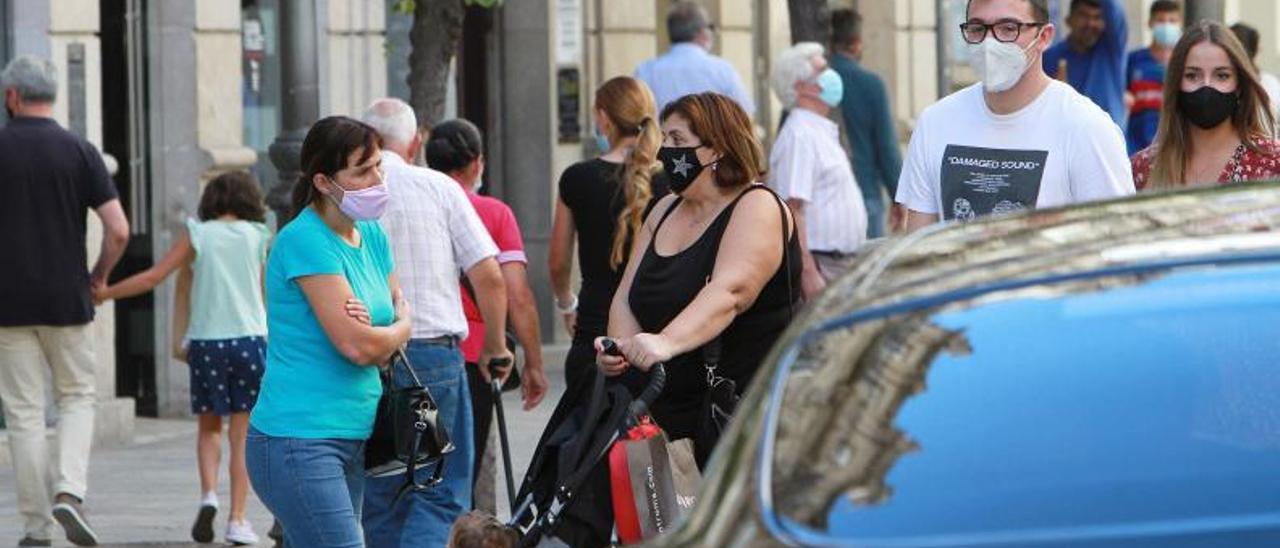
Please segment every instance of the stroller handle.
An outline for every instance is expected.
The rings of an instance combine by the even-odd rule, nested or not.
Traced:
[[[660,395],[664,389],[667,375],[664,362],[653,363],[650,369],[650,380],[638,398],[632,401],[628,408],[628,417],[633,424],[640,416],[645,414],[650,406]],[[622,356],[621,352],[617,345],[616,341],[611,338],[604,338],[601,342],[601,346],[604,353],[614,356]]]
[[[632,401],[628,408],[628,416],[633,421],[638,420],[638,418],[646,413],[649,407],[658,397],[662,392],[664,388],[667,374],[664,363],[659,362],[652,365],[650,369],[650,378],[648,383],[638,398]]]

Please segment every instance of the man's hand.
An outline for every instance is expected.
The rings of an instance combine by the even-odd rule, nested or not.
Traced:
[[[498,380],[503,383],[511,372],[514,358],[510,351],[504,345],[497,349],[486,348],[482,349],[479,359],[479,373],[486,384],[491,384],[492,378],[490,371],[490,364],[496,365],[498,373]]]
[[[816,266],[812,268],[805,268],[802,273],[802,293],[805,301],[809,302],[816,298],[826,287],[826,280]]]
[[[184,363],[188,361],[188,344],[184,342],[179,342],[173,346],[173,358]]]
[[[94,306],[101,306],[105,301],[110,300],[106,293],[106,287],[102,286],[95,286],[91,285],[91,293]]]
[[[889,227],[889,231],[891,234],[904,232],[905,228],[905,224],[907,216],[906,208],[901,204],[895,203],[890,206]]]
[[[104,273],[95,272],[91,274],[90,283],[90,287],[91,293],[95,294],[102,293],[107,287],[107,275]]]
[[[526,365],[523,372],[521,386],[524,405],[523,407],[525,411],[529,411],[538,406],[545,396],[548,389],[548,385],[544,369],[541,365],[534,367],[530,365]],[[526,363],[529,363],[526,358]]]

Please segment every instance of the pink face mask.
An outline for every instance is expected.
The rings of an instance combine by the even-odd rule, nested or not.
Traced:
[[[342,190],[342,199],[337,204],[340,211],[355,221],[370,221],[379,219],[385,212],[389,202],[389,193],[385,183],[381,182],[368,188],[357,190],[345,190],[332,179],[330,179],[336,187]]]

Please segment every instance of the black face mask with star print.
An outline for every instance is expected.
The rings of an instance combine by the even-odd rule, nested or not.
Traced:
[[[672,192],[680,194],[691,185],[704,168],[697,156],[696,152],[699,147],[661,147],[657,154],[658,159],[662,162],[664,170],[669,180],[669,185]]]

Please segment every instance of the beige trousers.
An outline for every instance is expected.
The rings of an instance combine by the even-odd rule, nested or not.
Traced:
[[[87,472],[93,436],[95,408],[95,363],[89,325],[65,327],[0,327],[0,395],[9,436],[9,444],[16,475],[18,508],[24,519],[24,532],[34,538],[51,539],[53,524],[51,513],[54,493],[65,493],[84,499],[87,486]],[[46,436],[46,368],[51,369],[58,414],[56,460],[50,453]]]

